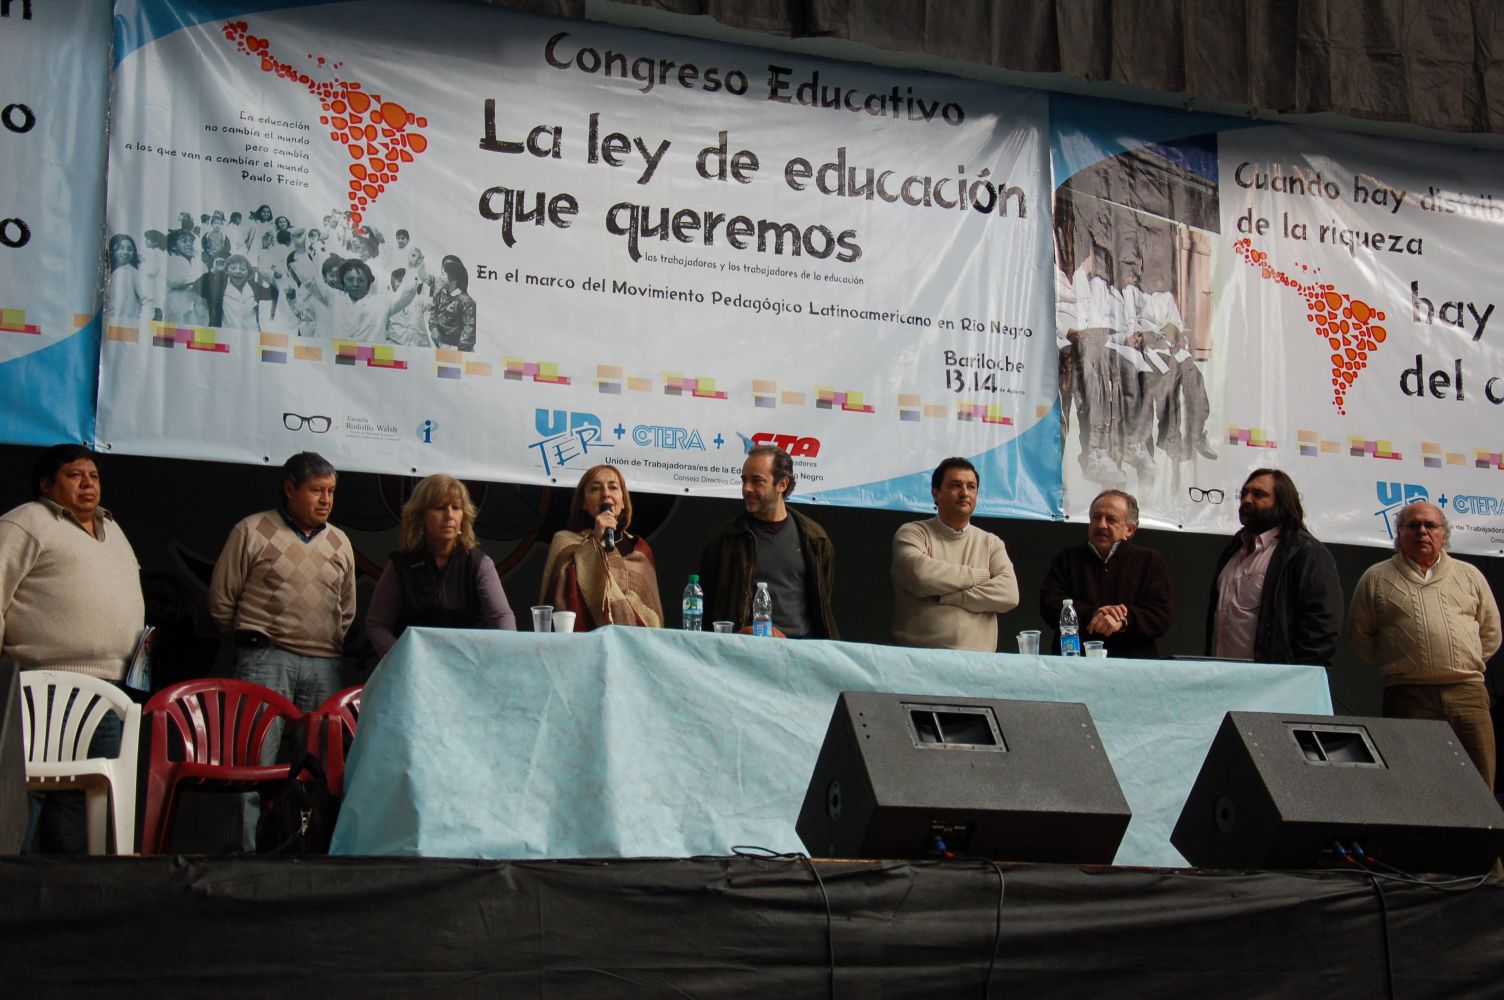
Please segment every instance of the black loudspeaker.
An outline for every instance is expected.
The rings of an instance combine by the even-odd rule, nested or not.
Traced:
[[[25,752],[22,737],[21,696],[18,666],[12,661],[0,661],[0,853],[13,854],[20,851],[28,823],[28,804],[25,771]]]
[[[1343,852],[1362,863],[1366,860],[1408,872],[1486,873],[1504,846],[1504,815],[1447,722],[1229,712],[1222,722],[1171,836],[1171,843],[1196,867],[1273,869],[1350,865]]]
[[[1112,861],[1132,815],[1087,709],[1083,704],[844,692],[839,697],[795,828],[812,857],[915,858],[966,854],[998,860],[1106,864]]]

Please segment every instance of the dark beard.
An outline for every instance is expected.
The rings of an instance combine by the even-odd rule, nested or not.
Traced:
[[[1277,526],[1278,522],[1277,512],[1273,510],[1268,511],[1254,510],[1240,510],[1240,518],[1246,531],[1252,535],[1261,534]]]

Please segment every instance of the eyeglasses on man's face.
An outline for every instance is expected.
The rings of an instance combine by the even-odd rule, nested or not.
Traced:
[[[1424,531],[1428,533],[1438,533],[1444,530],[1444,525],[1435,521],[1414,519],[1410,519],[1401,525],[1401,530],[1414,531]]]

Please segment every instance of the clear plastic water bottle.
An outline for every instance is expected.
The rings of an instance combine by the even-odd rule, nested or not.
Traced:
[[[773,632],[772,613],[772,601],[767,582],[756,582],[757,589],[753,599],[753,606],[752,623],[754,636],[772,636]]]
[[[703,590],[699,583],[699,574],[691,574],[683,591],[681,608],[682,616],[682,629],[688,631],[701,631],[703,619]]]
[[[1079,656],[1081,652],[1078,617],[1073,606],[1073,599],[1066,598],[1063,603],[1059,620],[1060,646],[1060,654],[1066,656]]]

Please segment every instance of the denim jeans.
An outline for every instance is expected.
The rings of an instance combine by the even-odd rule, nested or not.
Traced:
[[[300,711],[311,712],[344,686],[344,660],[340,657],[307,657],[273,645],[256,648],[238,648],[234,677],[275,690],[289,698]],[[277,719],[269,728],[262,749],[262,764],[289,760],[298,749],[296,732],[284,732],[284,723]],[[242,796],[242,818],[241,841],[243,850],[254,852],[256,827],[261,811],[260,794],[250,793]]]
[[[23,853],[77,855],[87,854],[87,825],[84,792],[78,789],[44,792],[31,792],[28,796],[28,828],[22,849]],[[120,753],[123,720],[111,710],[105,714],[91,739],[88,750],[88,757],[118,758]]]

